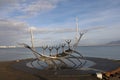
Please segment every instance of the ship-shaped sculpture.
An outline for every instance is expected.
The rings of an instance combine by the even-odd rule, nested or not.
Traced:
[[[77,24],[76,29],[76,35],[74,44],[71,46],[71,40],[69,39],[64,41],[61,45],[57,46],[42,46],[42,50],[41,52],[37,52],[34,47],[34,43],[33,38],[32,30],[30,31],[31,33],[31,39],[32,47],[24,43],[21,44],[26,48],[30,49],[32,52],[36,57],[36,58],[38,61],[38,64],[42,67],[44,68],[42,69],[55,69],[55,70],[59,69],[59,70],[64,68],[66,69],[70,68],[71,69],[76,69],[80,68],[85,65],[87,61],[86,60],[84,56],[82,56],[82,54],[80,52],[76,51],[76,49],[82,37],[86,32],[87,31],[83,32],[79,32],[78,25],[78,21],[76,20],[77,21],[76,26]],[[45,63],[46,65],[47,63],[47,67],[46,67],[43,65],[39,63],[39,61],[41,61]],[[45,52],[47,48],[49,50],[49,54],[51,55],[46,55],[46,53]],[[54,48],[56,51],[56,53],[54,55],[52,54],[51,53]],[[69,66],[66,61],[66,60],[70,62],[72,65],[73,66]],[[59,50],[61,50],[61,53],[59,53]],[[75,59],[77,62],[77,63],[74,61]],[[68,48],[65,48],[66,47]]]

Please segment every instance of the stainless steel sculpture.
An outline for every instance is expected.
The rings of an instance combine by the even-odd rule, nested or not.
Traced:
[[[56,70],[57,69],[61,69],[63,67],[75,69],[82,67],[86,62],[86,59],[82,56],[83,55],[75,50],[78,44],[84,33],[79,33],[79,37],[78,38],[72,47],[70,46],[71,40],[66,40],[65,42],[67,43],[65,43],[60,46],[50,47],[52,46],[47,47],[49,46],[44,46],[42,47],[43,51],[42,53],[38,52],[32,47],[31,47],[28,45],[23,43],[22,45],[24,45],[24,47],[30,49],[39,61],[42,61],[48,65],[47,69],[48,68],[52,68]],[[56,54],[55,55],[51,54],[51,52],[53,48],[56,50]],[[71,63],[74,65],[70,67],[65,61],[66,60],[67,60]],[[49,55],[46,55],[45,52],[46,49],[49,49]],[[61,47],[62,52],[60,53],[59,54],[59,50]],[[40,66],[44,67],[43,65],[38,62]],[[73,60],[77,60],[77,64],[75,61]],[[77,56],[73,55],[76,54],[77,54]],[[67,49],[64,48],[67,47]],[[59,61],[59,63],[56,62]],[[80,61],[83,60],[85,61]],[[65,46],[66,45],[68,46]]]
[[[43,52],[43,54],[45,54],[45,50],[49,47],[47,46],[42,46]]]
[[[77,26],[77,34],[75,42],[72,46],[71,44],[71,40],[65,40],[62,45],[56,46],[42,46],[42,48],[43,52],[37,52],[34,47],[33,44],[33,35],[31,30],[31,37],[32,47],[31,47],[28,45],[23,43],[22,45],[24,45],[24,47],[30,49],[36,57],[38,61],[37,62],[39,65],[45,69],[46,69],[46,66],[45,68],[42,64],[41,65],[39,61],[41,61],[47,64],[47,70],[48,69],[55,69],[55,70],[57,69],[70,68],[74,69],[81,68],[84,64],[85,66],[86,60],[82,55],[82,54],[77,51],[76,50],[77,47],[79,42],[80,42],[80,41],[82,37],[86,32],[79,32],[78,29],[78,23]],[[49,55],[46,54],[45,51],[47,48],[49,51]],[[57,50],[56,51],[56,52],[53,56],[52,51],[53,49]],[[70,62],[72,65],[73,66],[69,66],[66,61],[66,60]],[[59,50],[61,50],[61,54],[60,52]],[[76,62],[75,60],[77,60],[77,64]],[[78,55],[75,55],[76,54]]]

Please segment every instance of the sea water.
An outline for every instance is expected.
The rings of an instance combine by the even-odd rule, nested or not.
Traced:
[[[83,56],[91,57],[95,57],[104,58],[113,59],[120,60],[120,46],[81,46],[76,49],[79,53],[80,52]],[[0,61],[8,61],[21,59],[34,58],[36,57],[32,54],[32,52],[26,48],[0,48]],[[37,52],[38,51],[42,53],[42,49],[41,48],[37,48]],[[55,52],[55,50],[52,51]],[[48,49],[47,52],[49,51]]]
[[[83,47],[79,47],[78,46],[77,51],[81,52],[84,56],[93,57],[106,58],[111,59],[120,60],[120,46],[85,46]]]

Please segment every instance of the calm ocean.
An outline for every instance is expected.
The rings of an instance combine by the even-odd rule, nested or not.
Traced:
[[[120,60],[120,46],[83,46],[85,47],[81,46],[83,47],[79,47],[78,46],[77,51],[82,52],[80,53],[84,56],[91,57],[98,57],[102,58],[115,59]],[[36,58],[35,57],[30,50],[29,50],[25,48],[0,48],[0,61],[8,61],[20,59],[32,58]],[[40,51],[41,49],[42,48],[38,48],[36,49]]]

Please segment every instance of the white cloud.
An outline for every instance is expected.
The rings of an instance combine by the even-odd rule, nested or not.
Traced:
[[[59,0],[39,0],[35,2],[33,2],[30,4],[29,4],[22,8],[22,11],[30,15],[35,15],[41,12],[47,11],[51,10],[55,8],[58,1]]]
[[[93,30],[84,35],[84,37],[82,39],[81,43],[79,44],[84,45],[99,45],[108,43],[108,42],[120,40],[120,37],[118,35],[120,34],[119,29],[120,31],[120,26],[119,25],[115,25],[111,27],[108,27],[96,30]]]
[[[63,25],[62,23],[60,26],[59,24],[53,25],[52,24],[48,26],[38,26],[36,27],[36,26],[33,26],[28,29],[30,30],[32,28],[33,31],[34,33],[43,33],[43,34],[45,33],[46,34],[46,33],[69,33],[69,32],[75,32],[76,31],[76,26],[75,27],[69,27],[69,25]],[[58,25],[59,25],[59,26]]]
[[[22,43],[22,42],[26,43],[30,43],[30,35],[28,31],[31,26],[28,26],[30,25],[24,22],[12,20],[2,20],[4,19],[0,20],[0,45],[15,45],[18,43],[16,42]],[[94,45],[108,43],[106,42],[118,40],[120,39],[120,37],[118,37],[118,34],[120,34],[119,29],[120,31],[120,28],[119,23],[118,25],[114,25],[114,27],[97,27],[88,29],[86,30],[91,30],[87,33],[86,33],[82,39],[81,44],[84,45]],[[33,27],[34,36],[35,40],[35,44],[38,45],[37,43],[40,43],[45,42],[45,43],[49,40],[59,40],[70,39],[74,39],[75,35],[75,30],[76,32],[75,28],[53,28],[55,29],[51,28],[52,29],[48,28],[41,28]],[[61,34],[56,34],[56,33],[60,33]],[[112,24],[111,26],[113,26]],[[47,34],[48,33],[50,34]]]
[[[105,0],[99,1],[95,1],[92,3],[84,1],[78,0],[74,1],[68,0],[64,3],[57,4],[61,1],[65,1],[63,0],[0,0],[0,10],[1,8],[0,16],[1,20],[0,21],[0,44],[7,43],[9,42],[10,43],[14,41],[18,41],[21,38],[25,39],[22,41],[27,41],[30,39],[26,39],[26,35],[29,33],[26,33],[27,27],[32,27],[28,24],[31,24],[35,28],[33,30],[36,38],[40,36],[40,40],[42,37],[43,41],[45,39],[51,38],[52,39],[59,37],[57,36],[61,36],[58,38],[66,38],[66,34],[69,38],[70,37],[72,32],[75,32],[75,23],[73,17],[77,15],[78,16],[80,17],[79,24],[81,25],[79,25],[81,29],[90,28],[92,28],[91,31],[95,25],[96,26],[103,26],[107,27],[107,28],[99,30],[88,32],[83,39],[84,40],[83,43],[90,44],[96,44],[105,42],[110,41],[116,39],[116,40],[120,39],[118,33],[119,35],[119,26],[120,14],[119,16],[120,10],[119,3],[120,1],[118,0],[112,1],[114,0],[109,0],[103,1]],[[23,19],[26,17],[31,17],[33,18],[25,19],[24,20],[24,21],[29,22],[27,23],[23,22]],[[13,20],[13,18],[18,20],[18,19],[22,18],[21,21],[11,20],[11,17]],[[47,11],[52,11],[46,15],[42,14],[42,13],[49,12]],[[49,34],[43,34],[45,33],[51,33]],[[37,27],[36,27],[33,25],[37,25]],[[38,17],[33,17],[33,16],[37,16]],[[30,20],[32,23],[29,23]],[[56,34],[56,33],[60,33],[61,34]],[[38,15],[41,14],[43,15]],[[37,22],[39,21],[40,23]],[[115,24],[117,23],[118,25]],[[51,36],[52,34],[52,38]]]
[[[87,24],[88,25],[97,23],[97,25],[98,27],[100,23],[101,25],[99,26],[104,25],[109,21],[112,21],[118,19],[120,17],[119,12],[120,12],[119,8],[110,9],[112,8],[109,9],[105,10],[107,9],[100,11],[102,10],[98,11],[98,10],[91,12],[88,14],[89,13],[85,14],[79,16],[84,16],[84,20],[83,18],[80,22],[82,25],[86,25]],[[93,14],[94,14],[94,15],[93,16]],[[108,25],[108,24],[107,23],[107,25]]]
[[[3,14],[5,18],[7,16],[8,18],[10,14],[14,14],[14,17],[22,18],[26,17],[30,17],[38,15],[38,14],[52,10],[55,8],[56,8],[57,4],[60,0],[0,0],[0,8],[2,12],[3,13],[0,13],[2,16]]]

